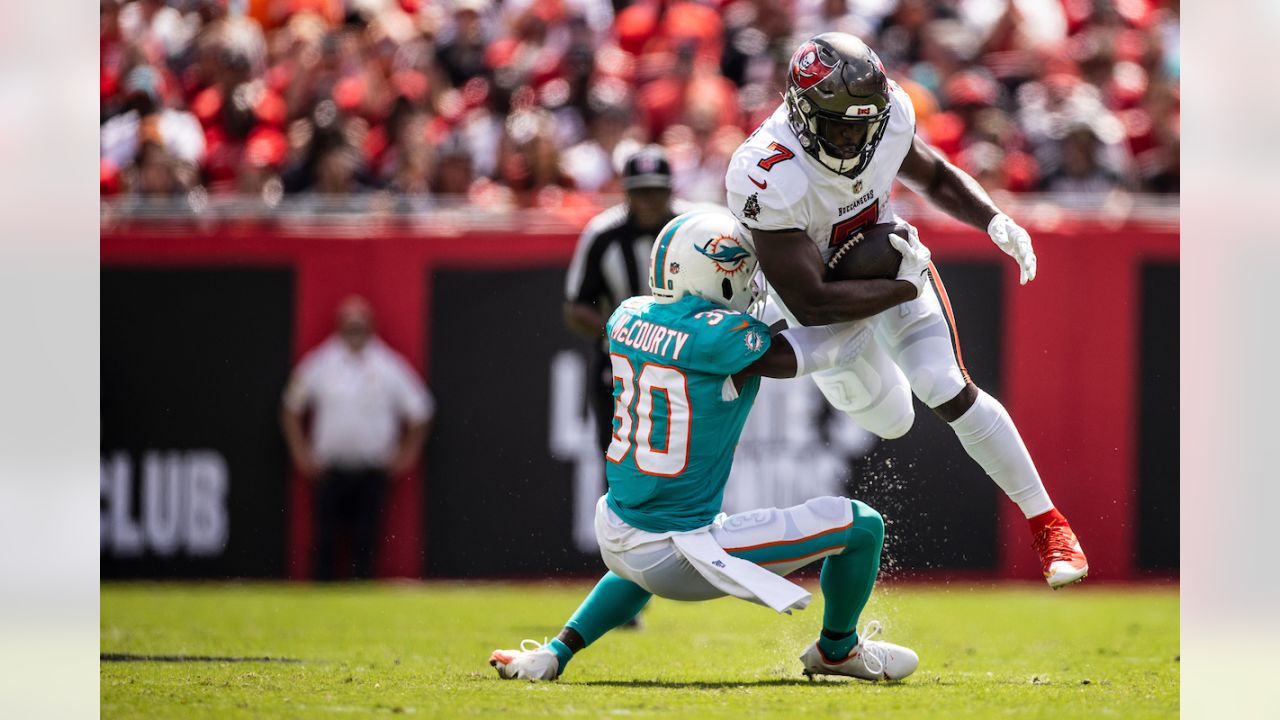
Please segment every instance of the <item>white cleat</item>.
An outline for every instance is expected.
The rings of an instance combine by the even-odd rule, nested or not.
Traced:
[[[1069,560],[1052,562],[1049,567],[1049,571],[1046,575],[1046,581],[1052,589],[1056,590],[1060,588],[1083,580],[1087,577],[1089,569],[1078,541],[1073,547],[1076,557]]]
[[[914,672],[919,664],[918,655],[911,649],[891,643],[870,640],[882,630],[879,621],[869,621],[859,636],[859,644],[853,648],[848,657],[839,662],[829,662],[815,642],[807,648],[800,658],[804,666],[803,672],[811,681],[815,675],[842,675],[870,681],[887,680],[901,680]]]
[[[556,680],[560,671],[558,657],[542,644],[530,639],[524,639],[520,645],[520,650],[496,650],[491,653],[489,664],[495,668],[502,679],[520,679],[532,681],[547,680]]]
[[[1088,575],[1089,569],[1087,559],[1076,536],[1064,517],[1063,518],[1037,531],[1033,531],[1033,547],[1040,556],[1044,576],[1049,586],[1055,590],[1082,580]]]

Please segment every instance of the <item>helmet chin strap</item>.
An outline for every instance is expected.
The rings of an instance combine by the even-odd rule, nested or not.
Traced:
[[[853,158],[839,158],[828,153],[822,143],[818,141],[818,151],[820,162],[829,169],[838,174],[844,175],[859,169],[861,165],[862,152]],[[848,168],[844,166],[851,163]]]

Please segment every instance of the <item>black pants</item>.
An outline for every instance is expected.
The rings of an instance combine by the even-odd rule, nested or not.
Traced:
[[[606,452],[611,441],[613,430],[614,401],[613,397],[614,385],[612,368],[608,354],[601,350],[593,351],[593,357],[587,380],[587,393],[595,414],[597,436],[601,453]]]
[[[336,544],[339,533],[348,529],[351,539],[351,576],[358,579],[372,578],[381,522],[382,508],[388,484],[388,475],[384,469],[369,468],[363,469],[327,470],[317,485],[314,500],[316,543],[314,557],[313,578],[324,581],[333,580],[336,574]]]

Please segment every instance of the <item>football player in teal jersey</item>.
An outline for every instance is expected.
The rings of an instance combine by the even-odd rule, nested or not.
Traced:
[[[655,240],[650,266],[651,296],[624,300],[607,323],[615,402],[612,440],[606,452],[608,491],[598,502],[595,525],[603,561],[609,569],[555,639],[545,644],[526,639],[519,650],[494,650],[489,661],[505,679],[551,680],[559,677],[574,654],[635,616],[653,595],[689,602],[731,595],[784,612],[806,607],[811,594],[784,578],[798,568],[822,560],[820,584],[825,600],[822,633],[801,655],[804,674],[844,675],[867,680],[900,679],[914,672],[919,658],[911,649],[872,639],[881,629],[874,620],[857,633],[856,626],[878,574],[884,531],[882,516],[861,501],[823,496],[786,509],[768,508],[727,517],[719,513],[734,451],[763,376],[787,378],[849,364],[869,341],[871,326],[860,321],[817,328],[794,327],[771,338],[769,328],[750,313],[762,296],[755,284],[757,262],[746,231],[728,212],[698,211],[673,218]],[[892,239],[903,258],[901,275],[920,274],[929,257],[914,237]]]

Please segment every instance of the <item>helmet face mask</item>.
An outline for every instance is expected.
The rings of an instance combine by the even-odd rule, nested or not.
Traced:
[[[788,121],[805,151],[833,172],[853,176],[863,171],[869,162],[887,127],[891,105],[887,77],[877,56],[857,38],[843,33],[824,33],[802,44],[791,60],[785,99],[788,109]]]
[[[827,153],[842,159],[852,159],[858,156],[864,148],[868,139],[870,122],[847,121],[842,118],[835,118],[819,115],[817,119],[817,139]]]
[[[726,212],[695,211],[674,218],[659,234],[652,252],[649,278],[651,293],[659,303],[675,302],[688,295],[693,295],[731,310],[748,312],[760,299],[760,287],[753,281],[757,274],[758,262],[750,245],[747,232],[734,217]]]

